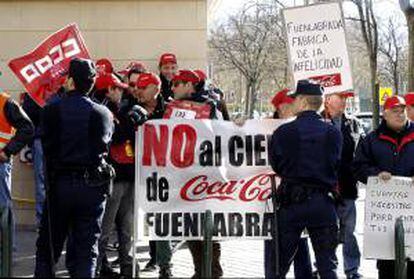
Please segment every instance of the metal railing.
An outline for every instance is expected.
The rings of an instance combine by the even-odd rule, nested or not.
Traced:
[[[0,208],[0,277],[11,277],[12,250],[12,218],[10,208]]]
[[[204,225],[204,243],[203,263],[201,273],[201,278],[212,278],[212,256],[213,258],[212,252],[213,248],[212,247],[213,226],[212,213],[210,210],[207,210],[205,214]]]
[[[396,220],[395,225],[395,236],[394,234],[395,240],[395,278],[398,279],[407,279],[407,260],[405,250],[405,239],[403,222],[402,217],[400,217]]]

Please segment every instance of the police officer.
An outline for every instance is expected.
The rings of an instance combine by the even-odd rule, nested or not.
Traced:
[[[337,245],[337,236],[338,230],[335,204],[331,194],[337,183],[337,171],[339,164],[342,145],[341,133],[333,126],[324,122],[317,112],[322,104],[323,87],[307,80],[300,80],[294,94],[295,100],[293,104],[297,116],[296,120],[283,125],[274,132],[270,144],[269,157],[272,168],[281,178],[281,184],[278,190],[280,205],[278,216],[280,260],[280,274],[278,278],[285,278],[296,252],[302,232],[306,228],[309,233],[315,253],[317,268],[321,278],[337,278],[336,270],[337,262],[335,253]]]
[[[114,172],[110,165],[106,164],[106,159],[113,130],[113,119],[109,110],[104,106],[94,103],[87,95],[94,85],[96,72],[93,63],[89,60],[75,58],[70,62],[67,80],[64,85],[66,92],[62,97],[45,106],[41,120],[42,140],[45,158],[47,181],[47,197],[37,242],[35,277],[54,277],[54,267],[60,256],[66,239],[70,236],[70,245],[67,256],[67,266],[71,277],[94,277],[98,247],[98,240],[100,233],[105,201]]]
[[[310,254],[309,252],[308,237],[301,237],[295,257],[293,261],[294,265],[294,275],[296,279],[308,279],[312,278],[312,264]],[[294,99],[288,95],[291,90],[292,89],[286,88],[278,92],[277,92],[271,102],[275,110],[273,117],[275,119],[293,119],[294,117],[293,105]],[[274,240],[265,240],[264,245],[264,256],[265,276],[268,278],[275,278],[275,247]]]
[[[388,181],[393,175],[410,177],[414,177],[414,124],[407,119],[405,108],[406,104],[404,99],[399,96],[388,97],[384,104],[383,120],[378,128],[367,135],[364,139],[359,142],[356,153],[353,166],[355,176],[361,183],[367,183],[368,177],[373,176],[378,176],[381,180]],[[394,278],[394,273],[395,265],[393,260],[378,260],[377,264],[379,279],[383,279]],[[414,278],[414,261],[408,261],[407,278]]]

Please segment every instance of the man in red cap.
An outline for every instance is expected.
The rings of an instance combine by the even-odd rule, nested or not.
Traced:
[[[406,105],[404,98],[397,96],[387,98],[383,108],[383,121],[377,129],[369,134],[359,142],[356,152],[353,168],[355,177],[361,182],[366,184],[369,176],[377,176],[382,180],[386,182],[394,176],[414,177],[414,158],[412,154],[414,154],[414,124],[408,120],[405,109]],[[377,266],[380,279],[394,278],[395,260],[377,260]],[[414,278],[414,261],[408,261],[407,278]]]
[[[124,80],[129,86],[128,91],[129,95],[134,95],[136,92],[136,85],[138,78],[138,76],[142,73],[146,73],[147,71],[146,65],[140,62],[132,62],[127,68],[126,70],[122,71],[122,73],[125,73]]]
[[[347,99],[354,96],[352,92],[340,92],[338,93],[325,94],[324,103],[324,110],[322,113],[326,121],[331,123],[342,133],[343,146],[341,155],[341,159],[338,171],[338,190],[340,201],[337,205],[337,211],[340,223],[340,240],[343,245],[342,251],[344,262],[344,271],[348,279],[357,279],[361,277],[359,273],[360,261],[361,255],[357,240],[354,234],[356,222],[356,200],[358,196],[357,180],[353,176],[351,165],[354,158],[355,150],[360,138],[364,136],[364,132],[360,123],[357,118],[345,114]]]
[[[149,119],[159,119],[163,117],[165,109],[165,105],[163,97],[160,93],[161,87],[161,82],[158,76],[153,73],[140,73],[136,82],[136,89],[133,94],[134,100],[130,105],[128,113],[131,125],[134,127],[133,132],[139,126]],[[150,271],[155,269],[155,265],[159,265],[159,278],[169,278],[172,276],[170,267],[170,263],[172,255],[171,249],[169,241],[150,241],[150,260],[145,267],[143,271]]]
[[[208,80],[207,74],[202,70],[198,69],[193,72],[199,77],[200,81],[196,88],[196,94],[201,98],[209,98],[216,101],[217,111],[217,118],[227,121],[230,121],[230,117],[225,100],[224,101],[224,96],[223,92],[212,83],[207,84],[207,78]]]
[[[114,227],[118,233],[118,239],[119,245],[118,249],[121,275],[127,277],[132,276],[132,259],[129,253],[132,246],[132,232],[131,228],[133,223],[133,204],[134,182],[133,178],[134,174],[134,159],[132,146],[134,142],[134,136],[126,132],[129,128],[125,120],[127,117],[125,113],[121,111],[121,102],[123,93],[129,86],[123,82],[114,74],[100,73],[96,80],[95,89],[96,87],[95,97],[101,103],[107,106],[114,116],[115,132],[112,138],[109,157],[111,165],[115,168],[116,174],[111,196],[107,200],[104,216],[102,222],[102,232],[99,241],[99,253],[96,274],[101,277],[118,275],[110,265],[106,253],[106,249],[112,232]]]
[[[102,72],[110,74],[114,72],[113,66],[109,59],[105,58],[102,58],[98,60],[97,59],[96,64],[97,71],[98,73]]]
[[[197,74],[190,70],[180,70],[176,76],[172,80],[172,88],[174,100],[167,105],[164,118],[174,118],[197,119],[217,119],[216,105],[214,100],[211,99],[207,96],[197,94],[197,87],[200,82],[200,80]]]
[[[294,116],[293,108],[292,107],[292,103],[294,102],[294,98],[288,96],[288,94],[291,90],[287,88],[284,89],[276,93],[271,102],[275,109],[275,112],[273,116],[274,119],[286,119],[291,117]]]
[[[172,80],[178,70],[177,59],[175,55],[171,53],[165,53],[160,56],[159,63],[159,68],[161,83],[162,81],[161,93],[164,98],[164,100],[169,101],[172,97],[171,84],[172,86]]]
[[[180,70],[176,76],[172,79],[173,87],[174,100],[168,103],[165,111],[164,118],[204,119],[217,119],[215,101],[205,97],[206,96],[197,95],[197,87],[200,82],[199,76],[191,70]],[[193,278],[200,278],[203,260],[203,241],[188,241],[187,243],[193,258],[195,273]],[[212,278],[220,278],[223,274],[223,273],[220,263],[220,243],[215,241],[213,243],[212,270]]]
[[[406,109],[408,118],[410,121],[414,121],[414,92],[410,92],[405,95]]]
[[[90,95],[93,100],[97,102],[105,105],[111,98],[116,97],[122,97],[123,91],[127,89],[128,85],[124,83],[113,73],[99,72],[96,79],[94,91]]]

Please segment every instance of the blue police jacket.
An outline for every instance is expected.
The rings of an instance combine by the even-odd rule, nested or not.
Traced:
[[[398,133],[393,131],[387,127],[387,126],[384,120],[377,129],[369,134],[364,139],[359,142],[353,164],[354,175],[360,182],[367,183],[368,176],[377,176],[380,172],[385,171],[391,173],[392,175],[405,176],[409,177],[414,176],[414,126],[412,122],[408,122],[403,130]]]
[[[342,137],[340,132],[333,125],[326,123],[318,113],[314,111],[305,111],[300,113],[294,121],[284,124],[275,131],[272,137],[269,148],[269,160],[273,170],[281,177],[282,182],[293,183],[297,185],[321,187],[330,190],[337,186],[338,177],[337,172],[339,166],[342,147]]]
[[[90,98],[83,93],[75,91],[66,92],[62,97],[55,99],[44,107],[41,118],[41,134],[45,157],[49,168],[65,170],[94,168],[102,164],[107,157],[110,143],[114,128],[113,117],[111,113],[105,106],[94,103]]]

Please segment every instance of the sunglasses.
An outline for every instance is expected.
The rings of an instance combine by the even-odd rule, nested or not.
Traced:
[[[136,87],[136,83],[134,82],[130,82],[128,83],[129,87],[135,88]]]

